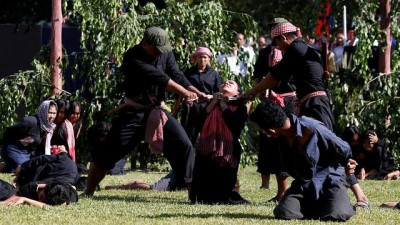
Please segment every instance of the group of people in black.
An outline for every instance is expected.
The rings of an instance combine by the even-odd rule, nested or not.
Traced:
[[[298,28],[283,18],[277,18],[270,25],[270,35],[273,40],[273,46],[269,47],[259,56],[254,77],[257,82],[252,89],[242,92],[236,81],[229,80],[223,83],[217,72],[210,67],[211,51],[206,47],[199,47],[192,57],[196,64],[194,68],[189,69],[185,75],[179,70],[172,51],[167,32],[159,27],[150,27],[146,29],[141,42],[126,51],[122,63],[122,70],[125,76],[124,83],[125,96],[122,104],[116,108],[111,128],[102,143],[93,154],[89,169],[84,195],[88,197],[93,195],[96,188],[116,162],[123,158],[143,140],[149,143],[152,153],[164,155],[173,170],[165,180],[166,184],[161,186],[170,188],[172,180],[175,189],[186,189],[191,203],[220,204],[240,204],[247,203],[235,188],[238,182],[237,176],[242,148],[238,140],[248,118],[247,101],[259,96],[262,100],[248,117],[260,127],[260,136],[266,136],[265,144],[259,146],[274,146],[273,149],[261,147],[260,151],[268,151],[266,158],[274,154],[275,167],[279,190],[273,200],[279,202],[273,211],[277,219],[314,219],[340,221],[345,221],[355,215],[355,210],[348,197],[346,186],[350,185],[359,202],[369,203],[358,184],[355,174],[358,169],[350,144],[333,133],[334,122],[332,113],[329,93],[326,87],[326,70],[320,53],[303,41]],[[185,108],[182,118],[182,124],[163,106],[168,92],[176,93]],[[43,124],[39,116],[36,122],[47,136],[56,127],[49,118]],[[60,157],[65,155],[72,160],[71,152],[61,148],[60,154],[45,157]],[[358,178],[364,179],[369,173],[364,170]],[[287,182],[288,175],[294,178],[290,188]],[[17,140],[22,145],[26,135]],[[45,140],[45,150],[52,145]],[[368,140],[375,137],[372,133]]]

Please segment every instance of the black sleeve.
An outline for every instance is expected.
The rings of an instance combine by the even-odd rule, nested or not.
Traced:
[[[219,90],[222,84],[222,79],[220,75],[217,71],[214,70],[216,78],[215,85],[213,91],[214,92],[219,92]]]
[[[13,195],[16,194],[16,191],[14,187],[9,183],[5,181],[0,179],[0,201],[3,201],[7,199]]]
[[[179,69],[174,56],[172,52],[169,52],[167,56],[166,63],[166,72],[171,78],[171,79],[185,88],[187,88],[192,85],[190,83],[183,74],[181,70]]]
[[[27,170],[31,170],[36,168],[41,165],[46,165],[44,164],[50,163],[56,161],[59,157],[59,155],[41,155],[36,157],[35,157],[27,161],[22,164],[21,165],[22,168],[20,169]]]
[[[19,188],[17,195],[20,196],[35,200],[38,200],[38,194],[37,190],[38,188],[38,184],[35,182],[31,182]]]
[[[259,53],[259,54],[254,67],[254,71],[252,79],[259,79],[261,80],[269,71],[269,55],[271,51],[271,46],[267,46],[267,47],[260,50]]]
[[[232,111],[232,110],[228,108],[224,110],[222,115],[224,119],[225,122],[231,131],[234,136],[239,136],[244,127],[247,120],[247,109],[245,105],[239,105],[235,111]]]
[[[25,117],[20,121],[9,127],[5,130],[3,137],[3,141],[6,143],[12,143],[19,140],[24,138],[29,137],[33,138],[37,144],[41,141],[40,134],[40,130],[39,126],[38,121],[35,117],[36,116],[28,116],[26,117]]]

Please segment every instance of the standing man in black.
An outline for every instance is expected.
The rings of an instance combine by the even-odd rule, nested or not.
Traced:
[[[318,52],[304,42],[304,40],[296,35],[297,27],[288,22],[276,25],[271,32],[271,36],[276,44],[283,53],[283,57],[281,61],[269,71],[267,75],[254,87],[246,92],[243,96],[249,98],[253,97],[260,92],[273,87],[277,85],[280,80],[288,80],[289,76],[293,76],[294,85],[296,86],[296,91],[298,99],[298,114],[308,116],[323,122],[327,128],[333,131],[333,117],[329,99],[324,82],[324,71],[321,58]]]
[[[282,167],[280,152],[286,145],[281,142],[283,142],[282,138],[271,138],[260,132],[259,155],[258,154],[257,172],[261,173],[262,183],[260,188],[264,188],[268,189],[269,187],[270,174],[275,174],[277,182],[277,195],[267,201],[278,202],[288,187],[288,175]],[[291,81],[283,80],[269,90],[267,90],[268,96],[263,92],[258,95],[261,100],[268,98],[275,101],[279,101],[282,106],[286,108],[287,113],[294,113],[294,103],[296,100],[295,88]],[[259,55],[256,62],[253,75],[253,79],[257,85],[273,66],[277,65],[282,58],[282,51],[272,44],[259,51]],[[289,22],[283,18],[274,18],[272,22],[267,25],[270,31],[279,24]]]
[[[107,171],[112,168],[117,161],[130,153],[141,140],[155,140],[150,145],[156,153],[163,153],[171,165],[178,187],[187,187],[190,192],[194,159],[194,149],[185,131],[175,118],[168,112],[163,109],[161,104],[166,99],[166,91],[181,94],[189,102],[206,95],[199,91],[190,84],[179,69],[173,55],[167,32],[159,27],[151,27],[146,29],[141,42],[128,50],[123,57],[122,70],[125,76],[124,82],[125,94],[124,104],[118,107],[118,115],[114,120],[107,139],[107,145],[93,153],[88,175],[87,186],[85,196],[92,196],[96,187],[104,177]],[[161,138],[155,139],[155,134],[161,134]]]

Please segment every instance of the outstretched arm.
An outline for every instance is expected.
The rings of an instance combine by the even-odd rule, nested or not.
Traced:
[[[256,86],[251,89],[247,91],[242,95],[244,98],[251,99],[255,97],[258,93],[267,89],[274,87],[278,82],[269,72]]]
[[[1,202],[0,203],[0,204],[9,206],[13,206],[23,204],[34,206],[37,206],[42,207],[47,205],[47,204],[31,199],[24,197],[22,197],[14,195]]]

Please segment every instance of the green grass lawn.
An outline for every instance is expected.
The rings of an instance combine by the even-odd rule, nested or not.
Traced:
[[[276,189],[275,179],[271,179],[271,187],[268,191],[259,189],[261,181],[255,167],[247,167],[240,170],[239,175],[241,186],[241,194],[252,203],[244,206],[218,205],[191,205],[187,199],[187,193],[183,191],[175,192],[166,192],[123,190],[102,190],[95,193],[95,197],[88,199],[80,199],[78,203],[70,206],[49,207],[43,209],[24,205],[12,207],[0,206],[0,224],[187,224],[191,225],[202,224],[238,224],[242,225],[253,224],[334,224],[317,221],[304,220],[298,221],[288,221],[274,220],[272,212],[274,204],[266,204],[266,200],[274,196]],[[400,224],[400,210],[378,208],[382,202],[400,200],[400,181],[362,181],[361,185],[372,203],[372,210],[360,209],[355,216],[351,218],[348,224]],[[101,184],[101,189],[106,185],[123,183],[137,179],[143,179],[149,182],[154,182],[166,173],[142,172],[130,172],[123,176],[107,176]],[[10,182],[14,178],[7,174],[0,174],[0,178]],[[355,202],[354,196],[349,192],[352,202]]]

